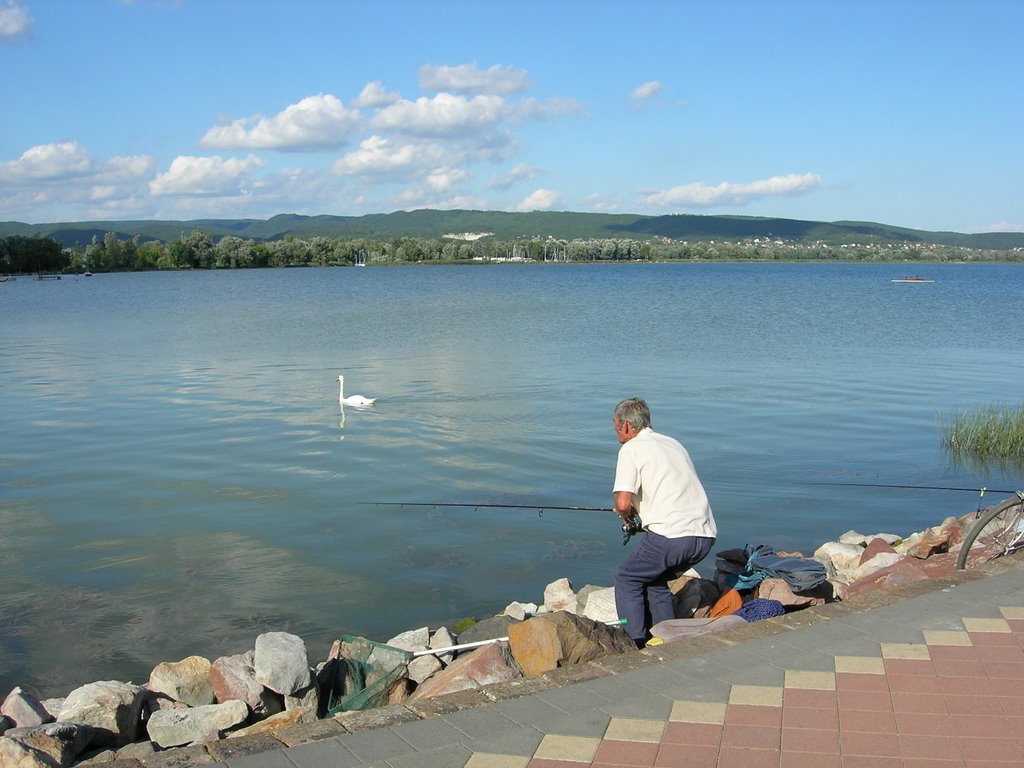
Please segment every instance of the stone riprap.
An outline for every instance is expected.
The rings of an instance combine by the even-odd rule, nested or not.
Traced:
[[[288,729],[325,720],[333,727],[355,730],[374,726],[375,711],[415,719],[425,701],[542,674],[554,669],[636,650],[619,626],[612,587],[588,585],[576,592],[564,577],[545,587],[543,604],[513,602],[500,614],[475,623],[457,636],[448,627],[411,629],[381,643],[351,636],[335,642],[324,661],[312,668],[303,639],[286,632],[261,633],[251,651],[210,661],[198,655],[155,666],[145,687],[117,681],[93,682],[73,690],[65,697],[41,701],[18,686],[0,704],[0,765],[39,768],[100,765],[122,759],[144,765],[182,747],[209,750],[211,759],[221,753],[216,745],[226,738],[268,739],[270,744],[287,743]],[[862,535],[853,531],[821,546],[812,557],[826,566],[829,581],[814,593],[795,594],[782,578],[767,578],[758,585],[756,596],[781,602],[790,611],[836,599],[853,599],[876,590],[950,574],[971,513],[904,538],[891,534]],[[671,585],[676,595],[677,616],[682,619],[706,616],[721,590],[692,570]]]

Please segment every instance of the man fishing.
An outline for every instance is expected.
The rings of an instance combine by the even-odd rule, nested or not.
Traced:
[[[614,574],[614,589],[618,616],[626,621],[626,630],[640,649],[648,642],[650,628],[661,621],[674,619],[673,597],[667,581],[702,561],[716,541],[717,527],[705,492],[687,450],[677,440],[652,430],[650,409],[643,399],[634,398],[621,401],[614,410],[613,425],[620,445],[613,489],[613,508],[627,524],[635,514],[639,516],[646,534]]]

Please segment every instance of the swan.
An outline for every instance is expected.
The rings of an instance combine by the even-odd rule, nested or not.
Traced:
[[[376,398],[367,398],[361,395],[352,395],[345,398],[344,391],[344,375],[339,375],[337,379],[340,385],[339,392],[339,401],[342,405],[365,406],[372,405],[376,400]]]

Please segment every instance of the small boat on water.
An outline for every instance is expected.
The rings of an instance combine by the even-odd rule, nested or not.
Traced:
[[[897,278],[891,280],[892,283],[934,283],[934,280],[921,277],[916,275]]]
[[[35,273],[34,278],[36,280],[60,280],[62,275],[55,273],[41,273]]]

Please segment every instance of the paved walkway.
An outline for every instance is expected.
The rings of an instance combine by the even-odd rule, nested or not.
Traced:
[[[1000,768],[1024,764],[1024,562],[1006,559],[981,578],[977,573],[875,596],[857,605],[838,603],[750,625],[727,635],[692,639],[608,660],[589,680],[548,687],[540,680],[534,693],[355,733],[344,733],[292,747],[239,757],[220,755],[229,768],[562,768],[643,766],[701,768]]]

